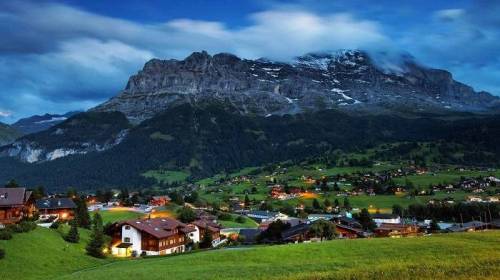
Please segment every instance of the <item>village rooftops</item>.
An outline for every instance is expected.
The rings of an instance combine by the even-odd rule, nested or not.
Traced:
[[[446,229],[447,231],[456,232],[461,232],[465,231],[474,230],[480,228],[486,227],[489,224],[479,221],[472,221],[465,223],[461,224],[457,224]]]
[[[377,214],[373,214],[370,216],[374,219],[396,219],[400,218],[399,215],[393,214],[383,214],[379,213]]]
[[[221,227],[220,226],[219,224],[210,221],[204,220],[199,220],[192,222],[192,224],[200,228],[208,230],[211,232],[219,232]]]
[[[137,219],[125,221],[120,225],[128,225],[140,231],[145,232],[159,239],[161,238],[165,238],[176,235],[179,231],[182,233],[187,233],[195,231],[195,229],[189,226],[174,219],[168,218],[154,218],[152,219]]]
[[[51,209],[76,209],[77,207],[73,200],[69,198],[49,198],[45,199],[41,199],[36,201],[36,208],[40,210]]]
[[[22,206],[23,205],[28,201],[30,197],[32,192],[28,190],[27,192],[25,188],[0,188],[0,207]]]

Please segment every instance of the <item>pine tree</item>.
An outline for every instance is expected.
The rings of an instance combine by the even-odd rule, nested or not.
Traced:
[[[344,199],[343,205],[345,209],[349,210],[351,208],[349,200],[346,196]]]
[[[318,200],[315,198],[313,201],[312,205],[314,209],[320,209],[321,207],[321,206]]]
[[[441,230],[441,229],[436,219],[432,219],[431,223],[430,224],[430,231],[433,232],[437,232]]]
[[[247,209],[250,205],[250,200],[247,194],[246,196],[245,194],[244,205]]]
[[[81,199],[76,200],[77,207],[76,212],[76,218],[80,227],[90,229],[91,223],[90,217],[87,206],[86,202],[83,198],[79,198]]]
[[[212,247],[212,243],[213,239],[211,233],[207,230],[206,230],[202,240],[200,244],[200,247],[203,248],[210,248]]]
[[[71,226],[71,227],[68,233],[65,237],[64,239],[68,242],[73,243],[78,243],[79,241],[79,234],[77,226],[78,223],[76,218],[74,220],[70,222]]]
[[[358,219],[364,230],[369,230],[373,231],[375,229],[376,225],[372,219],[371,216],[366,208],[363,208],[360,213]]]
[[[86,247],[86,251],[88,255],[98,258],[103,258],[104,256],[103,250],[105,245],[104,235],[103,230],[103,224],[102,219],[99,213],[95,213],[93,219],[91,237],[89,242]]]

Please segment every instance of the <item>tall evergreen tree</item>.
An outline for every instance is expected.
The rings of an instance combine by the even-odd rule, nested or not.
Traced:
[[[78,243],[79,241],[79,234],[77,226],[78,223],[76,217],[74,220],[70,222],[71,226],[71,227],[68,233],[65,237],[64,239],[68,242],[73,243]]]
[[[315,198],[313,201],[312,205],[315,210],[317,210],[321,208],[321,206],[318,200]]]
[[[104,256],[103,251],[105,244],[102,219],[99,213],[95,213],[93,218],[92,225],[92,230],[89,242],[86,247],[86,251],[88,255],[98,258],[103,258]]]
[[[80,198],[75,201],[75,202],[77,206],[76,213],[76,218],[80,227],[90,229],[91,223],[90,217],[85,199],[84,198]]]
[[[345,209],[349,210],[351,207],[349,200],[347,197],[344,197],[343,206]]]

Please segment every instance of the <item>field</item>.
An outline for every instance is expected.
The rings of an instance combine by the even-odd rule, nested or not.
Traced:
[[[144,217],[144,214],[132,211],[120,210],[108,210],[104,211],[98,211],[101,216],[104,224],[108,223],[112,223],[118,221],[128,220],[137,218]],[[93,217],[93,213],[90,213],[91,217]]]
[[[183,182],[188,178],[190,174],[186,172],[180,171],[155,170],[151,170],[147,172],[142,175],[148,178],[153,178],[158,182],[168,183],[179,182]]]
[[[5,249],[6,255],[4,259],[0,260],[0,279],[10,280],[11,279],[52,279],[57,276],[71,273],[78,270],[102,265],[111,262],[111,259],[100,260],[85,255],[85,246],[89,236],[88,231],[79,228],[80,238],[80,243],[74,244],[65,242],[56,230],[40,228],[28,233],[15,234],[13,239],[6,241],[0,241],[0,248]]]
[[[500,231],[490,232],[440,235],[429,237],[394,239],[341,240],[321,243],[244,248],[196,253],[179,256],[126,261],[116,263],[67,275],[58,279],[156,279],[165,279],[170,275],[175,275],[175,279],[258,279],[496,279],[500,272]]]
[[[244,223],[239,223],[235,221],[237,215],[232,215],[232,220],[224,221],[226,220],[218,220],[218,221],[223,227],[224,228],[257,228],[258,226],[258,224],[254,221],[251,219],[247,217],[244,217],[245,221]]]

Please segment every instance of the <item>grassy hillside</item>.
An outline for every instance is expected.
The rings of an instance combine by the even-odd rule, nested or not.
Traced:
[[[65,276],[60,279],[166,279],[170,274],[177,279],[258,279],[465,279],[496,279],[500,272],[500,232],[491,232],[441,235],[429,237],[398,239],[341,240],[322,243],[247,248],[206,252],[172,257],[125,261],[91,269]]]
[[[5,249],[6,255],[4,259],[0,260],[0,279],[52,279],[58,276],[67,274],[75,271],[100,265],[110,262],[110,260],[101,260],[86,256],[84,248],[89,236],[88,231],[80,229],[80,243],[74,244],[65,242],[56,230],[42,228],[38,228],[30,233],[15,234],[12,240],[4,241],[0,241],[0,248]]]

